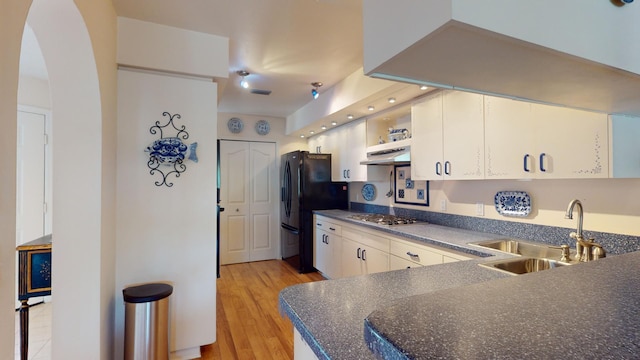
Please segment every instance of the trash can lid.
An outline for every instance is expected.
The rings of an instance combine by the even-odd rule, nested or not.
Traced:
[[[124,289],[123,292],[124,301],[131,303],[140,303],[156,301],[167,297],[172,294],[173,288],[171,285],[160,283],[150,283],[147,284],[129,287]]]

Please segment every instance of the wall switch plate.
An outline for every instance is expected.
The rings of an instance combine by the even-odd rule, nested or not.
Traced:
[[[476,203],[476,215],[480,216],[484,216],[484,204],[482,203]]]
[[[442,199],[440,203],[440,210],[442,211],[446,211],[447,204],[445,199]]]

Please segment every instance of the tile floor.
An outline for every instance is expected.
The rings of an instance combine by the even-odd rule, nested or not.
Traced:
[[[30,307],[29,313],[30,317],[29,328],[29,344],[28,359],[33,360],[49,360],[51,357],[51,331],[52,307],[51,302],[46,302],[41,304]],[[20,359],[20,329],[19,312],[16,312],[15,319],[15,359]]]

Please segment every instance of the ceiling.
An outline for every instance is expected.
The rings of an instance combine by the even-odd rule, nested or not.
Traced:
[[[213,34],[229,38],[229,79],[220,83],[219,112],[281,117],[290,115],[312,100],[311,93],[311,82],[322,82],[323,86],[319,90],[319,95],[363,66],[362,0],[190,0],[186,2],[171,0],[113,0],[117,15],[121,16],[200,32]],[[397,108],[392,112],[382,111],[394,106],[386,102],[389,97],[394,97],[401,103],[422,94],[415,86],[399,83],[385,91],[360,101],[325,118],[319,119],[292,134],[298,136],[321,132],[320,126],[334,122],[341,124],[347,121],[346,114],[353,114],[355,119],[372,114],[366,108],[372,104],[384,117],[401,116],[409,111],[409,107]],[[20,67],[21,74],[44,79],[48,77],[36,38],[30,28],[26,25],[23,40],[23,54]],[[271,95],[258,95],[240,87],[240,77],[235,73],[239,70],[246,70],[251,74],[246,78],[254,89],[271,90]]]
[[[117,15],[121,16],[225,37],[229,38],[229,79],[222,87],[218,111],[267,116],[285,117],[293,113],[311,100],[312,81],[325,84],[319,89],[320,94],[361,67],[363,62],[362,17],[362,0],[191,0],[187,1],[165,0],[113,0]],[[253,94],[239,86],[240,78],[236,73],[240,69],[251,73],[246,79],[250,82],[251,88],[272,91],[270,95]]]

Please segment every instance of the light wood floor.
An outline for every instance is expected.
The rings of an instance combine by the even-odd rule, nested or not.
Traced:
[[[319,273],[300,274],[285,262],[280,260],[265,261],[221,266],[221,276],[217,281],[217,343],[201,347],[202,359],[222,359],[227,360],[238,359],[242,360],[249,359],[293,359],[293,328],[288,318],[281,316],[278,309],[278,294],[283,288],[300,283],[325,280]]]

